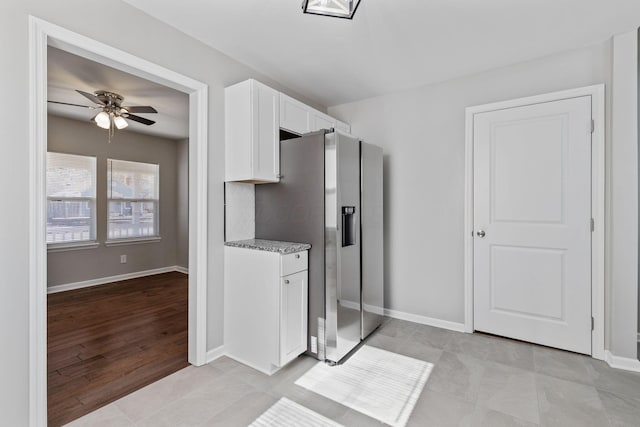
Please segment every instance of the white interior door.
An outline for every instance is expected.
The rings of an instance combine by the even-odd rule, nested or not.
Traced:
[[[591,353],[591,96],[578,97],[476,114],[473,121],[474,178],[474,329],[480,331],[587,354]]]

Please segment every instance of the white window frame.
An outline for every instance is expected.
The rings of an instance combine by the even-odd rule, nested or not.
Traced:
[[[47,210],[49,206],[49,202],[58,201],[64,202],[69,201],[87,201],[91,203],[92,217],[90,233],[90,238],[87,240],[81,240],[58,242],[47,242],[47,252],[54,252],[85,249],[95,248],[99,246],[97,239],[97,156],[74,153],[68,153],[48,150],[47,153],[90,158],[94,160],[94,174],[93,178],[94,190],[94,197],[71,197],[47,196]]]
[[[161,242],[160,225],[160,165],[155,163],[109,158],[107,160],[107,189],[107,207],[106,236],[105,246],[116,246],[130,244]],[[117,161],[150,165],[157,165],[156,186],[157,199],[147,198],[112,198],[110,188],[111,171],[109,169],[110,161]],[[154,203],[154,230],[155,234],[151,236],[141,236],[114,238],[110,237],[110,208],[111,202],[149,203]]]

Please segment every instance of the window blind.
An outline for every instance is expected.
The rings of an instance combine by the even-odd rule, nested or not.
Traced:
[[[47,152],[47,244],[53,244],[90,241],[95,239],[96,157],[61,153]]]
[[[159,193],[159,165],[147,163],[108,159],[108,240],[154,237],[159,236],[158,217]]]

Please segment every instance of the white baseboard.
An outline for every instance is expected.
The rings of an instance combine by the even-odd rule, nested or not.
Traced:
[[[185,274],[189,275],[189,271],[188,268],[181,266],[177,266],[176,264],[175,269],[175,271]]]
[[[78,282],[51,286],[47,288],[47,293],[49,294],[72,290],[95,286],[121,281],[164,273],[178,271],[187,274],[188,274],[188,270],[178,266],[169,266],[160,268],[124,274]]]
[[[605,360],[609,366],[613,368],[636,372],[640,372],[640,362],[638,359],[615,356],[609,350],[605,350]]]
[[[211,350],[207,351],[205,362],[207,364],[225,355],[224,345],[222,345],[218,347]]]
[[[459,332],[465,332],[465,327],[464,323],[460,323],[443,320],[399,311],[385,308],[384,310],[385,316],[395,318],[401,320],[409,321],[426,325]]]

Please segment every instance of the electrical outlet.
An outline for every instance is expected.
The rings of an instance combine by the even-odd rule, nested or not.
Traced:
[[[311,352],[317,354],[317,337],[313,336],[311,336]]]
[[[123,264],[127,263],[127,255],[121,255],[120,258],[120,263]]]

